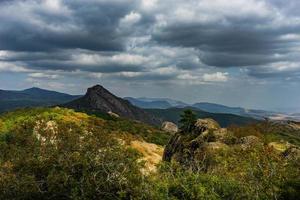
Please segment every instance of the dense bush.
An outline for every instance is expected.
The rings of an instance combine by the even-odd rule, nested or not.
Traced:
[[[244,193],[242,188],[237,181],[220,176],[210,174],[206,174],[201,172],[195,172],[181,168],[181,167],[175,164],[170,165],[165,163],[165,164],[161,166],[160,173],[150,179],[148,183],[145,188],[148,194],[147,198],[152,199],[163,199],[184,200],[205,199],[209,200],[218,199],[241,199],[245,197]]]
[[[267,148],[250,149],[245,151],[237,147],[238,148],[230,149],[217,153],[205,154],[205,158],[202,162],[194,163],[197,167],[191,168],[182,167],[173,162],[169,164],[162,165],[159,173],[152,177],[145,187],[150,199],[183,199],[187,200],[200,199],[254,199],[258,200],[263,199],[291,199],[296,200],[299,196],[299,179],[300,171],[299,160],[295,160],[289,162],[284,158],[272,150]]]
[[[8,133],[1,134],[0,149],[0,199],[128,199],[137,195],[141,191],[137,189],[143,179],[142,175],[140,171],[141,166],[137,163],[138,154],[133,150],[121,146],[117,140],[113,138],[111,133],[97,125],[97,123],[101,124],[102,120],[98,120],[75,121],[80,119],[80,115],[67,115],[61,116],[54,113],[45,113],[36,117],[29,117],[25,119],[18,119],[18,122],[13,125],[8,122],[7,127]],[[46,123],[50,119],[57,119],[61,117],[67,117],[62,121],[55,120],[55,123]],[[83,114],[81,117],[86,118]]]

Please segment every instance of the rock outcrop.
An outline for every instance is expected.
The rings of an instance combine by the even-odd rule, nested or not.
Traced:
[[[182,132],[178,132],[171,138],[164,151],[163,160],[166,161],[170,161],[174,160],[185,166],[195,161],[202,158],[204,152],[213,152],[225,150],[228,148],[228,145],[223,142],[230,134],[226,129],[221,129],[218,123],[211,119],[198,119],[191,134],[187,134]]]
[[[219,159],[221,155],[235,155],[235,153],[242,155],[243,153],[256,152],[262,152],[271,148],[272,148],[283,158],[290,160],[296,161],[300,159],[300,148],[297,146],[284,141],[276,142],[272,142],[266,145],[263,142],[259,137],[251,135],[245,136],[238,139],[232,132],[225,128],[221,128],[217,122],[211,119],[198,119],[195,124],[193,130],[189,133],[185,133],[180,131],[174,134],[166,146],[164,151],[163,158],[164,161],[171,162],[175,161],[184,167],[194,170],[199,170],[199,166],[203,170],[208,170],[212,167],[214,162]]]
[[[171,122],[163,122],[162,126],[161,127],[162,130],[170,133],[174,133],[178,132],[178,128],[177,125]]]
[[[207,118],[208,119],[198,119],[195,124],[195,127],[193,131],[194,131],[194,134],[200,134],[206,131],[211,130],[216,130],[221,128],[220,126],[215,120]]]

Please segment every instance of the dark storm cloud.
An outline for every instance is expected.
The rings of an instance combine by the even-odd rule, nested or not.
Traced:
[[[5,61],[14,62],[18,61],[22,62],[33,61],[49,60],[58,61],[63,61],[70,60],[72,57],[72,52],[68,51],[64,51],[48,52],[14,52],[10,51],[8,54],[8,55],[0,57],[0,61]]]
[[[123,76],[131,80],[164,80],[176,79],[176,74],[198,74],[200,80],[201,73],[213,74],[231,67],[238,69],[245,69],[250,77],[279,77],[281,73],[283,77],[298,76],[296,72],[299,64],[300,28],[299,0],[284,1],[280,0],[215,0],[111,0],[14,0],[12,1],[0,1],[0,61],[12,63],[14,66],[39,71],[47,70],[68,72],[79,71],[103,73],[134,72],[143,73],[136,76]],[[166,70],[156,73],[160,69],[169,67],[176,71],[172,74]],[[287,68],[279,71],[278,68]]]
[[[275,78],[285,80],[300,79],[300,67],[299,63],[295,62],[294,63],[290,62],[281,62],[277,63],[273,63],[269,65],[262,66],[256,67],[258,66],[247,67],[248,75],[258,78],[262,79],[271,78]]]
[[[283,41],[281,37],[290,34],[298,34],[300,31],[300,24],[280,27],[270,27],[262,28],[257,26],[268,24],[270,19],[267,18],[265,21],[259,20],[247,19],[238,21],[233,19],[224,25],[215,23],[207,25],[200,24],[174,24],[168,25],[156,31],[153,36],[153,39],[159,43],[174,46],[195,48],[201,51],[200,56],[201,59],[205,64],[220,67],[234,67],[260,65],[278,61],[274,54],[281,54],[285,56],[291,52],[291,48],[300,44],[295,40],[287,40]]]
[[[131,11],[135,4],[131,1],[100,1],[86,0],[62,1],[60,7],[51,8],[51,2],[49,1],[50,6],[43,5],[44,1],[31,1],[17,1],[5,2],[1,9],[0,46],[0,50],[23,51],[53,51],[59,49],[72,49],[77,48],[98,51],[119,51],[124,49],[124,45],[125,35],[117,31],[119,20]],[[14,12],[20,8],[20,14],[9,13]]]
[[[299,69],[294,71],[287,71],[283,72],[272,70],[263,70],[260,68],[255,70],[252,69],[248,74],[257,78],[263,79],[270,78],[274,78],[281,79],[286,81],[293,80],[299,80],[300,76],[300,74]]]

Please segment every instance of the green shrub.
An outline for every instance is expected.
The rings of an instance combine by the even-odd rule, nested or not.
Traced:
[[[152,178],[149,184],[151,187],[149,195],[150,195],[150,199],[176,199],[181,200],[208,199],[206,200],[215,199],[240,199],[245,198],[243,191],[244,190],[237,181],[220,176],[206,174],[201,172],[194,172],[187,170],[175,165],[166,165],[168,164],[162,166],[160,173],[156,177]]]
[[[111,133],[99,126],[94,126],[95,122],[87,120],[87,124],[55,120],[57,128],[49,128],[46,121],[61,118],[60,114],[44,113],[33,120],[29,119],[20,120],[9,130],[10,134],[1,134],[0,151],[0,199],[129,199],[139,195],[140,190],[138,189],[143,177],[140,171],[141,165],[136,161],[139,157],[137,152],[122,146],[113,138]],[[37,126],[37,119],[41,121]]]

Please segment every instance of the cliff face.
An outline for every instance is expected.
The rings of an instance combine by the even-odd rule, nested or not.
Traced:
[[[133,105],[128,101],[118,97],[111,93],[106,89],[100,85],[96,85],[88,89],[86,94],[82,97],[73,101],[63,105],[64,107],[71,108],[77,110],[81,110],[95,112],[100,112],[105,113],[112,112],[117,114],[121,117],[137,120],[143,122],[154,125],[159,125],[160,121],[145,111]]]

